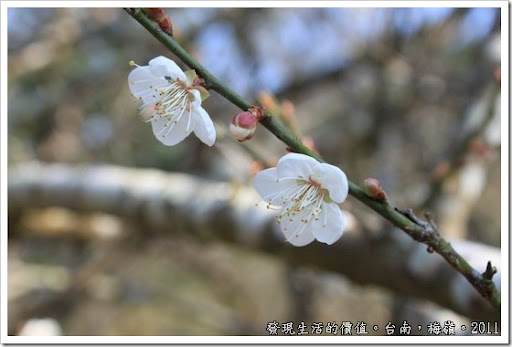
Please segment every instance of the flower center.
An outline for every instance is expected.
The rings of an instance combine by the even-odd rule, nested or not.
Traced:
[[[283,198],[283,206],[281,213],[278,217],[278,221],[283,218],[289,218],[290,223],[294,221],[296,215],[300,214],[301,220],[302,222],[307,223],[311,220],[311,217],[316,217],[321,210],[321,206],[327,191],[320,183],[310,176],[307,180],[303,179],[297,180],[297,185],[295,185],[293,191],[290,193],[289,198]]]
[[[309,184],[310,184],[318,189],[322,190],[323,189],[320,183],[315,180],[311,175],[309,178]]]
[[[164,87],[159,90],[159,94],[161,97],[160,101],[156,103],[156,109],[158,117],[165,117],[170,120],[178,121],[185,111],[191,111],[191,104],[194,99],[193,95],[184,81],[178,80],[173,80],[169,77],[166,78],[170,85]]]
[[[153,116],[147,120],[149,121],[158,120],[161,118],[165,118],[168,120],[157,135],[164,134],[161,136],[165,137],[170,133],[173,128],[184,116],[188,116],[186,132],[191,131],[191,125],[192,103],[194,100],[194,95],[190,92],[189,88],[185,82],[178,79],[174,80],[167,76],[165,78],[169,84],[159,89],[160,100],[155,105],[151,106],[149,112],[154,111]]]

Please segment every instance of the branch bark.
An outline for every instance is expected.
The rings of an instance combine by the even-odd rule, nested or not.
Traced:
[[[13,215],[27,208],[53,206],[59,206],[81,211],[105,212],[121,216],[140,226],[142,230],[159,230],[170,234],[187,233],[204,240],[221,240],[278,256],[293,265],[318,267],[325,270],[341,273],[358,283],[379,285],[403,295],[427,299],[474,319],[500,321],[500,314],[472,289],[470,284],[437,255],[428,253],[423,245],[413,242],[402,234],[386,232],[369,237],[367,233],[354,230],[347,230],[340,241],[331,246],[315,243],[307,247],[298,248],[287,245],[271,213],[263,206],[256,208],[254,203],[260,200],[254,190],[225,183],[205,181],[182,174],[167,174],[159,170],[126,168],[113,166],[82,166],[72,167],[60,164],[44,164],[37,161],[18,165],[9,170],[8,201],[9,214]],[[471,261],[482,265],[481,272],[489,273],[485,266],[488,259],[494,264],[500,264],[500,249],[460,240],[455,240],[451,243],[459,249],[461,255]],[[501,278],[499,272],[490,280],[499,287]]]

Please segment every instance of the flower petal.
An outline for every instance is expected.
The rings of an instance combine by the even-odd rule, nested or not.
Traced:
[[[149,62],[149,66],[151,70],[155,75],[164,77],[167,76],[171,77],[173,79],[179,79],[186,82],[186,76],[185,74],[174,61],[170,59],[163,56],[159,56],[154,58]]]
[[[288,192],[297,184],[294,181],[286,180],[279,181],[278,173],[276,168],[268,168],[257,173],[253,180],[253,185],[264,201],[275,206],[282,206],[285,200],[289,200]]]
[[[194,98],[193,102],[192,100],[192,105],[195,106],[200,106],[202,102],[201,94],[199,90],[195,89],[190,89],[189,92],[193,94]]]
[[[128,82],[130,90],[134,97],[146,103],[155,103],[159,101],[161,97],[157,89],[168,84],[164,77],[158,77],[153,74],[148,66],[144,66],[142,67],[137,67],[131,71],[128,77]]]
[[[307,179],[313,174],[313,167],[318,164],[318,161],[311,157],[303,154],[297,153],[289,153],[282,157],[279,161],[277,165],[278,172],[280,177],[298,177],[302,178]]]
[[[318,241],[330,245],[337,241],[342,236],[344,229],[344,220],[342,212],[338,205],[333,203],[323,203],[317,217],[313,222],[310,229]]]
[[[280,220],[281,228],[285,236],[286,240],[296,247],[304,246],[310,243],[315,240],[315,236],[312,231],[311,227],[312,225],[310,219],[310,210],[302,210],[301,212],[295,215],[287,216],[283,216]],[[308,222],[304,222],[305,219],[308,219]]]
[[[194,123],[194,132],[201,141],[211,147],[215,142],[216,138],[216,133],[214,125],[207,112],[200,106],[194,107],[194,103],[192,106],[193,111],[192,115]]]
[[[172,146],[184,140],[192,131],[193,125],[191,125],[187,133],[187,128],[189,125],[189,116],[187,112],[185,112],[178,121],[177,123],[172,122],[171,123],[167,117],[160,117],[152,121],[152,126],[153,132],[156,138],[164,144],[168,146]],[[192,122],[192,118],[190,121]]]
[[[348,182],[347,178],[345,174],[342,170],[335,166],[328,164],[324,163],[320,163],[313,167],[313,175],[316,180],[322,185],[322,187],[328,190],[330,198],[337,203],[341,203],[346,200],[348,193]]]

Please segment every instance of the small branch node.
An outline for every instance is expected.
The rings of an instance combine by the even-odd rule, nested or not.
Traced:
[[[418,218],[414,213],[412,209],[403,209],[395,208],[396,211],[402,214],[416,224],[422,226],[422,223],[426,223],[425,222]]]
[[[262,120],[267,117],[267,115],[264,110],[261,106],[254,106],[254,105],[248,108],[249,113],[250,112],[254,115],[258,122]]]
[[[135,8],[125,8],[125,11],[131,15],[132,16],[133,16],[141,9]]]
[[[482,274],[483,279],[488,281],[492,281],[493,276],[497,273],[497,271],[496,267],[492,266],[491,261],[488,261],[486,269]]]
[[[436,232],[438,231],[437,225],[435,223],[431,216],[431,213],[427,211],[426,210],[425,214],[424,214],[427,221]]]
[[[416,238],[417,241],[423,242],[433,240],[434,236],[438,234],[438,230],[430,215],[427,211],[425,214],[427,221],[422,220],[415,215],[412,209],[403,209],[395,208],[396,211],[402,214],[414,223],[418,225],[422,228],[421,236]],[[406,231],[410,231],[409,227],[402,228]]]

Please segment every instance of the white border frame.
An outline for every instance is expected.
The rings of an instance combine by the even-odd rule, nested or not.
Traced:
[[[501,190],[505,193],[501,197],[501,242],[502,256],[501,263],[502,275],[501,282],[502,300],[502,336],[342,336],[309,336],[303,339],[292,336],[176,336],[87,336],[35,337],[7,336],[7,179],[7,87],[7,9],[11,7],[84,7],[115,7],[112,2],[104,1],[22,1],[4,1],[0,2],[1,44],[1,98],[0,151],[1,169],[0,173],[1,195],[1,272],[2,276],[1,287],[1,342],[8,344],[132,344],[174,343],[179,344],[269,344],[341,344],[410,344],[414,343],[501,344],[508,343],[510,338],[509,325],[509,250],[509,129],[509,108],[508,98],[502,96],[509,96],[509,21],[508,0],[475,2],[461,1],[344,1],[218,1],[152,1],[150,6],[157,7],[473,7],[494,7],[501,8],[502,29],[501,34],[501,67],[502,89],[501,112],[502,116],[501,177]],[[126,7],[141,7],[141,1],[126,1],[121,4]],[[142,7],[149,6],[146,1]]]

